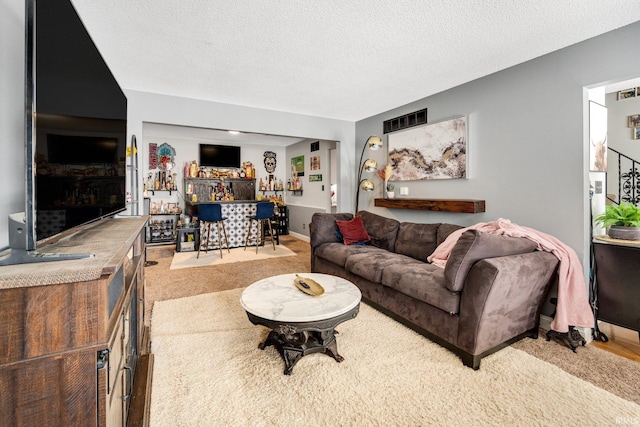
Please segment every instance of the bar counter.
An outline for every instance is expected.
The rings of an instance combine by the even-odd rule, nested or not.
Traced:
[[[223,217],[228,218],[224,221],[230,248],[242,247],[245,245],[245,241],[250,222],[247,216],[252,216],[256,214],[256,204],[261,201],[256,200],[236,200],[232,201],[206,201],[194,203],[186,200],[187,213],[195,217],[198,217],[197,207],[202,204],[220,204]],[[209,249],[217,249],[219,245],[210,242],[217,241],[217,228],[214,226],[209,236],[210,244]],[[255,225],[251,232],[250,238],[255,239],[257,231]],[[201,222],[200,231],[201,240],[205,238],[203,225]]]

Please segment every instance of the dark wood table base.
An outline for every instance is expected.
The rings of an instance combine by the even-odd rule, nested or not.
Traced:
[[[345,321],[355,318],[359,310],[359,303],[356,307],[341,315],[328,319],[310,322],[284,322],[265,319],[247,312],[248,318],[253,324],[266,326],[271,329],[265,341],[259,344],[259,349],[263,350],[272,344],[279,352],[285,363],[284,375],[290,375],[294,366],[303,356],[319,352],[327,354],[340,363],[345,359],[338,353],[335,327]]]

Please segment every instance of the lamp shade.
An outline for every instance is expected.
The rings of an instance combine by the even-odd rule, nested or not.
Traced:
[[[367,191],[373,191],[375,187],[373,183],[369,180],[368,179],[364,179],[363,181],[362,179],[360,186],[362,190]]]
[[[364,170],[368,172],[372,172],[376,171],[378,166],[376,161],[371,159],[367,159],[364,164],[363,166]]]
[[[369,149],[373,150],[377,150],[381,148],[383,144],[383,142],[381,138],[375,135],[373,135],[368,138],[367,143]]]

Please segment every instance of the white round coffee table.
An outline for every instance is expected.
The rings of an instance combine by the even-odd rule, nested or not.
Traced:
[[[271,329],[265,341],[259,345],[260,350],[274,344],[285,361],[285,374],[289,375],[299,359],[308,354],[319,352],[326,353],[339,362],[345,359],[338,354],[335,336],[335,327],[344,321],[352,319],[357,315],[361,298],[360,290],[352,283],[340,277],[316,273],[298,273],[302,277],[309,278],[319,283],[324,289],[324,293],[319,296],[309,295],[299,290],[294,284],[295,274],[287,274],[265,278],[250,285],[243,291],[240,301],[252,324],[265,326]]]

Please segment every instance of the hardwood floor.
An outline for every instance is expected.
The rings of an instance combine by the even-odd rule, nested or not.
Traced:
[[[640,362],[640,338],[638,332],[603,322],[599,322],[599,328],[608,338],[609,342],[593,341],[592,344],[597,347],[634,361]]]

